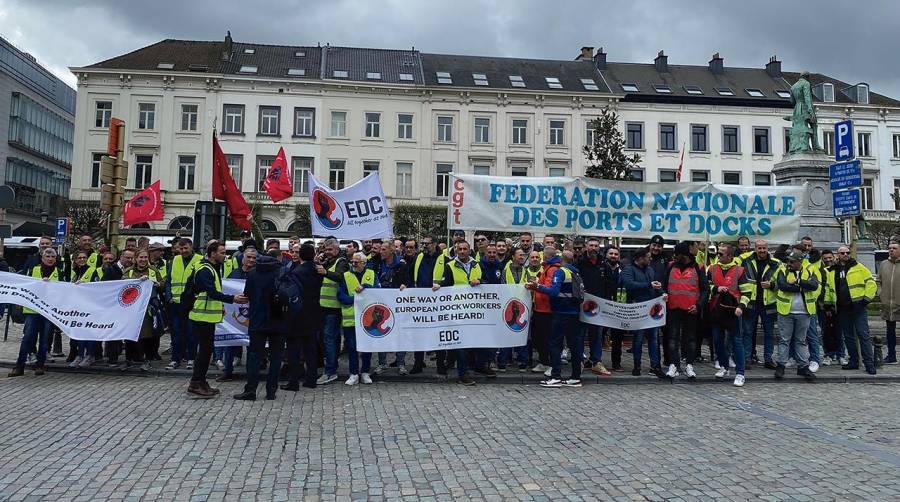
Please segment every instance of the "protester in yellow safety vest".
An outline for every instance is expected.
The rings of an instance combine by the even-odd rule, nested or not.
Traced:
[[[529,277],[527,273],[526,254],[521,248],[514,248],[512,255],[503,268],[501,275],[501,284],[526,285],[529,281]],[[498,355],[498,370],[504,373],[512,358],[513,352],[515,351],[519,371],[526,371],[528,367],[528,346],[524,345],[516,348],[509,347],[501,348]]]
[[[187,393],[203,398],[211,398],[219,394],[218,390],[210,387],[206,378],[214,347],[214,333],[216,324],[223,320],[223,303],[231,303],[246,304],[248,299],[242,294],[236,295],[227,295],[222,293],[221,278],[218,271],[226,257],[224,244],[214,241],[207,246],[205,259],[196,268],[193,280],[195,286],[196,298],[188,316],[199,347],[191,381]]]
[[[29,352],[37,340],[38,351],[36,355],[37,360],[34,372],[36,376],[42,375],[46,372],[44,367],[49,347],[50,336],[52,325],[50,321],[43,316],[28,308],[24,308],[25,322],[23,337],[20,344],[19,354],[15,366],[9,373],[9,377],[23,376],[24,368]],[[60,273],[57,267],[57,251],[52,248],[46,248],[41,253],[41,263],[33,267],[27,275],[34,278],[46,281],[59,281]]]
[[[412,280],[407,282],[417,287],[431,287],[432,284],[441,280],[444,269],[446,258],[444,254],[437,249],[436,241],[433,236],[425,236],[422,241],[422,250],[412,261],[407,263],[412,274]],[[409,373],[414,374],[421,373],[425,367],[424,352],[420,351],[414,353],[414,363],[412,368]]]
[[[188,364],[188,369],[192,369],[196,351],[196,338],[192,331],[191,325],[187,321],[187,311],[192,306],[180,306],[181,297],[186,285],[201,261],[201,257],[194,253],[192,241],[187,238],[183,238],[173,244],[173,250],[176,254],[168,265],[165,281],[165,297],[169,303],[172,342],[171,361],[166,369],[177,369],[186,357]]]
[[[787,255],[787,265],[782,265],[777,273],[777,288],[776,295],[779,331],[780,333],[778,363],[775,372],[775,379],[783,378],[790,351],[793,345],[798,375],[804,376],[807,381],[815,381],[815,375],[810,366],[807,338],[810,322],[816,311],[816,299],[820,285],[815,275],[810,272],[808,268],[803,267],[804,251],[796,247]]]
[[[337,293],[339,285],[343,280],[344,274],[349,268],[347,260],[339,256],[340,252],[339,242],[332,237],[324,241],[323,255],[317,256],[316,272],[324,277],[320,291],[320,304],[322,308],[323,322],[323,341],[325,352],[325,372],[317,381],[318,386],[337,380],[338,360],[341,338],[340,324],[341,316],[341,305],[338,300]]]
[[[83,234],[79,239],[78,247],[79,246],[78,251],[82,251],[86,253],[87,257],[87,265],[93,268],[98,268],[100,259],[99,255],[93,248],[93,240],[91,235],[87,234]],[[72,256],[72,263],[75,264],[75,253]]]
[[[543,270],[542,252],[537,251],[532,251],[527,253],[528,259],[528,265],[525,270],[527,282],[533,282],[536,278],[538,280]]]
[[[152,369],[150,362],[155,355],[153,327],[153,321],[150,311],[150,306],[148,305],[141,328],[138,341],[134,342],[129,340],[125,341],[126,356],[128,361],[142,362],[141,371],[148,371]],[[156,297],[157,291],[161,286],[161,281],[156,269],[150,265],[150,254],[148,249],[139,248],[135,256],[135,265],[126,271],[123,278],[128,279],[139,279],[152,281],[154,286],[154,297]]]
[[[338,291],[338,298],[342,305],[342,323],[345,345],[348,355],[350,375],[345,384],[350,386],[355,385],[361,381],[364,384],[373,384],[370,374],[372,353],[358,353],[357,349],[355,329],[356,321],[355,317],[354,300],[355,295],[367,288],[379,288],[377,277],[374,270],[366,268],[367,257],[359,251],[350,257],[350,270],[346,271]],[[360,370],[360,358],[363,364]]]
[[[73,283],[90,282],[94,282],[96,279],[96,269],[92,266],[88,264],[88,254],[84,251],[78,251],[73,256],[73,265],[70,271],[69,282]]]
[[[747,257],[751,256],[754,252],[751,247],[751,242],[748,236],[740,236],[737,242],[735,260],[737,265],[743,266],[743,262]]]
[[[762,320],[764,335],[764,360],[766,369],[776,369],[777,366],[773,360],[774,346],[774,327],[776,319],[776,273],[782,264],[769,253],[767,241],[757,240],[754,255],[742,261],[742,266],[745,270],[745,281],[740,284],[742,296],[741,303],[744,308],[742,318],[742,332],[745,344],[745,357],[750,358],[755,351],[756,345],[756,330],[758,319]]]
[[[482,275],[480,264],[472,259],[470,245],[465,241],[458,241],[455,246],[455,257],[447,262],[444,268],[444,273],[440,283],[435,282],[431,288],[436,291],[443,286],[480,286]],[[468,362],[465,350],[456,350],[457,362],[458,384],[467,386],[474,385],[475,381],[467,374]],[[438,354],[438,374],[446,375],[447,369],[446,363],[447,354]]]
[[[875,298],[877,286],[869,269],[851,257],[849,247],[841,245],[838,249],[838,260],[834,267],[833,273],[829,273],[825,301],[826,305],[836,305],[836,314],[849,357],[849,362],[841,367],[846,370],[854,370],[859,368],[860,351],[866,371],[872,375],[876,374],[873,345],[868,326],[867,305]]]

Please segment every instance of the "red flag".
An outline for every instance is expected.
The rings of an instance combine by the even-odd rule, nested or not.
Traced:
[[[123,224],[129,226],[152,221],[158,221],[163,220],[164,216],[160,190],[160,181],[158,180],[147,188],[137,194],[129,201],[125,204],[123,214]]]
[[[280,148],[276,157],[268,171],[264,183],[264,188],[272,201],[276,203],[288,198],[293,194],[293,187],[288,168],[285,154],[283,147]]]
[[[243,230],[251,230],[250,220],[251,211],[232,177],[224,154],[220,147],[216,135],[213,139],[213,177],[212,188],[213,198],[225,201],[234,224]]]
[[[684,153],[684,149],[685,145],[683,143],[679,165],[678,165],[676,178],[680,183],[682,176],[682,172]]]

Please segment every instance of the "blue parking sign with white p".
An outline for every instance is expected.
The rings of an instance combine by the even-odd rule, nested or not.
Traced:
[[[853,132],[852,121],[847,120],[835,123],[835,158],[837,162],[854,159],[853,136]]]
[[[57,218],[56,235],[56,239],[57,243],[64,243],[68,234],[68,218]]]

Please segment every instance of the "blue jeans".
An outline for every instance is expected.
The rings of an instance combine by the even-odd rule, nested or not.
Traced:
[[[822,355],[822,343],[821,334],[819,331],[819,326],[817,314],[811,315],[807,336],[807,342],[809,354],[809,361],[812,362],[821,363]]]
[[[405,362],[406,352],[395,352],[395,360],[398,364],[398,366],[405,366]],[[386,366],[387,364],[387,359],[388,353],[378,353],[378,359],[379,365]]]
[[[886,321],[886,335],[888,352],[887,353],[886,362],[896,361],[896,321]]]
[[[633,336],[632,354],[635,368],[641,368],[642,348],[643,341],[646,339],[648,346],[649,355],[652,369],[660,367],[660,358],[659,347],[657,339],[658,328],[649,328],[632,332]]]
[[[21,341],[19,353],[16,364],[18,366],[24,366],[29,352],[37,340],[38,345],[37,358],[37,367],[43,367],[45,363],[47,353],[49,349],[50,335],[52,327],[52,323],[41,315],[37,314],[26,314],[23,337]]]
[[[583,338],[587,338],[589,342],[589,359],[592,366],[598,362],[602,362],[603,348],[604,331],[606,328],[596,325],[584,323],[581,323]]]
[[[869,331],[866,307],[862,302],[856,302],[848,307],[839,307],[837,315],[849,358],[849,366],[859,366],[860,350],[863,362],[866,368],[874,367],[874,348]],[[859,350],[857,346],[857,338],[859,342]]]
[[[348,355],[349,365],[349,371],[351,375],[358,375],[360,372],[360,358],[362,361],[361,373],[370,373],[371,367],[371,353],[358,353],[357,350],[355,331],[355,326],[343,327],[344,339]]]
[[[216,361],[222,360],[224,364],[224,373],[230,376],[233,372],[234,356],[234,347],[230,346],[224,347],[215,347],[213,360]]]
[[[735,362],[735,366],[736,374],[743,375],[745,371],[745,361],[744,344],[739,331],[741,324],[739,319],[732,330],[728,330],[724,329],[715,323],[712,327],[712,332],[714,339],[716,353],[719,364],[722,368],[728,369],[730,352],[727,348],[726,337],[730,339],[733,352],[733,358]]]
[[[336,375],[338,368],[338,359],[341,337],[340,327],[341,317],[340,311],[333,312],[330,309],[325,311],[323,322],[323,341],[325,353],[325,375]]]
[[[77,356],[82,358],[94,355],[95,352],[100,343],[96,341],[85,341],[77,341]]]
[[[584,338],[582,328],[579,323],[577,314],[560,314],[554,313],[549,343],[551,367],[551,379],[561,379],[561,353],[563,349],[563,341],[565,340],[571,352],[570,358],[572,369],[570,378],[574,380],[580,380],[582,366]]]
[[[194,360],[196,356],[197,343],[192,330],[190,321],[188,322],[187,317],[182,315],[181,306],[177,303],[171,303],[169,307],[171,323],[172,357],[171,361],[179,363],[186,358],[188,360]]]
[[[743,325],[742,330],[745,357],[751,357],[754,347],[754,341],[758,320],[762,320],[764,336],[764,362],[772,362],[774,350],[774,330],[777,314],[758,310],[752,307],[749,307],[743,311],[742,320]]]

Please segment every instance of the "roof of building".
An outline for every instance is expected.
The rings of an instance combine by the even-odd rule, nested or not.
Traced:
[[[322,48],[325,62],[322,75],[322,79],[333,79],[389,83],[398,84],[423,85],[421,62],[418,51],[410,50],[399,50],[327,46]],[[347,71],[347,77],[336,76],[335,72]]]
[[[275,78],[308,79],[316,79],[320,78],[321,62],[321,49],[317,47],[266,45],[262,44],[234,43],[232,47],[232,53],[230,61],[221,61],[219,65],[219,73],[255,75]],[[219,52],[219,60],[224,50],[224,45]],[[256,71],[241,71],[254,68]]]
[[[431,54],[423,53],[422,58],[426,84],[432,86],[490,87],[494,88],[551,91],[560,90],[583,92],[598,92],[609,93],[610,89],[605,85],[592,61],[550,60]],[[598,89],[587,89],[581,79],[591,79]],[[446,76],[443,80],[438,77],[439,72],[450,73],[450,83],[446,83]],[[484,76],[487,84],[476,84],[475,75]],[[514,86],[512,77],[520,77],[524,86]],[[557,82],[547,78],[558,79],[559,87],[553,87]]]
[[[170,71],[190,71],[190,65],[206,66],[211,73],[218,70],[224,45],[223,41],[198,41],[166,39],[161,41],[125,54],[90,65],[86,68],[145,70],[157,70],[160,63],[170,63],[175,66]]]
[[[810,84],[814,87],[823,83],[830,83],[834,85],[834,103],[856,104],[856,100],[845,91],[857,84],[850,84],[828,76],[816,73],[811,73],[809,77]],[[900,101],[871,91],[870,88],[869,95],[869,103],[873,105],[897,107],[900,106]],[[784,76],[787,81],[792,84],[799,80],[801,73],[797,72],[785,72]],[[823,101],[820,97],[816,96],[816,101]]]

